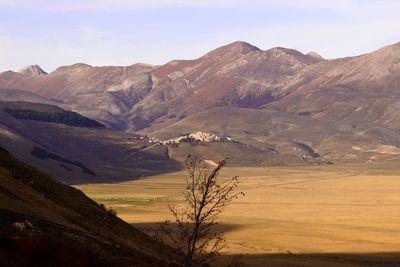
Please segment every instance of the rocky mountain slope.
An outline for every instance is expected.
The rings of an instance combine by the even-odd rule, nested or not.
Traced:
[[[15,159],[4,149],[0,148],[0,266],[7,266],[149,266],[170,266],[163,261],[162,255],[168,253],[167,249],[154,242],[150,238],[108,211],[103,207],[86,197],[81,191],[58,182],[53,178]]]
[[[16,72],[8,71],[0,74],[0,88],[7,89],[17,89],[19,88],[23,91],[27,91],[37,96],[57,101],[59,106],[78,111],[84,115],[103,121],[107,124],[115,128],[124,128],[126,124],[124,113],[125,114],[140,100],[151,91],[152,84],[151,75],[152,66],[140,64],[134,65],[127,67],[94,67],[84,64],[76,64],[74,65],[61,67],[54,71],[48,74],[34,75],[28,75],[23,72]],[[3,97],[3,100],[17,100],[10,93],[7,97]],[[28,65],[27,69],[34,68]]]
[[[274,148],[282,154],[294,155],[300,159],[309,148],[328,160],[353,160],[365,162],[377,160],[395,160],[400,152],[399,146],[400,60],[400,43],[388,46],[365,55],[331,60],[326,60],[314,52],[303,54],[295,50],[283,48],[273,48],[265,51],[244,42],[236,42],[210,52],[196,60],[175,60],[161,66],[151,66],[140,64],[124,67],[93,67],[81,64],[59,68],[48,74],[28,75],[11,71],[0,73],[0,98],[4,100],[23,100],[24,96],[32,101],[53,101],[56,105],[79,112],[110,127],[148,135],[161,139],[177,138],[182,135],[199,131],[225,136],[231,136],[240,142],[260,148]]]

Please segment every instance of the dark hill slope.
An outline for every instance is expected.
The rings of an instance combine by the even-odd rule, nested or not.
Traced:
[[[0,145],[12,153],[18,158],[63,181],[68,183],[121,181],[151,174],[179,169],[181,167],[175,161],[169,158],[166,147],[152,143],[148,138],[133,134],[112,130],[102,127],[93,127],[93,124],[84,120],[70,120],[73,125],[69,123],[60,123],[61,118],[57,121],[46,122],[41,120],[23,119],[16,118],[7,112],[7,108],[13,110],[33,110],[39,114],[54,114],[54,111],[67,112],[55,106],[22,102],[0,102]],[[48,117],[44,118],[58,119],[53,116]],[[75,115],[81,118],[79,114]]]
[[[51,177],[15,159],[6,151],[0,147],[0,266],[161,266],[166,266],[158,257],[161,247],[144,234],[115,216],[87,197],[80,191],[58,182]],[[17,252],[22,252],[24,257],[15,257]]]
[[[48,122],[64,124],[77,127],[98,128],[106,127],[104,125],[96,121],[83,116],[77,113],[72,111],[68,111],[55,106],[44,104],[39,104],[27,102],[22,102],[18,101],[12,102],[11,101],[3,102],[0,101],[0,109],[2,109],[10,115],[17,119],[31,120]]]

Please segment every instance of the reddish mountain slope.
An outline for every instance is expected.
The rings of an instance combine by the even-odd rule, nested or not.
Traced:
[[[174,60],[162,66],[135,65],[127,67],[92,67],[81,64],[60,68],[50,74],[28,75],[9,71],[0,74],[0,89],[17,89],[30,92],[27,98],[35,99],[33,93],[47,99],[57,100],[59,106],[78,111],[111,127],[162,137],[175,137],[193,130],[205,131],[210,128],[215,133],[223,133],[258,146],[285,145],[295,142],[306,143],[323,154],[338,158],[347,155],[354,158],[370,159],[370,151],[387,151],[381,147],[389,146],[394,149],[399,145],[400,123],[398,119],[400,114],[400,44],[395,44],[364,55],[326,61],[316,53],[303,54],[295,50],[283,48],[274,48],[264,51],[244,42],[236,42],[214,50],[196,60]],[[9,91],[0,95],[7,100],[21,100],[21,90],[13,96]],[[264,116],[256,110],[267,110],[262,122],[253,120],[252,116]],[[233,108],[235,116],[222,111],[221,107]],[[285,123],[276,124],[277,118],[285,118]],[[234,129],[225,126],[228,120]],[[388,154],[378,155],[378,157],[389,158]],[[280,134],[271,134],[276,131],[277,126]],[[289,144],[288,151],[292,149]]]

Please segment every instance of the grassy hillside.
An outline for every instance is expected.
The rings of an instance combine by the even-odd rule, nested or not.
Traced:
[[[141,232],[123,221],[87,197],[80,191],[56,181],[51,177],[15,159],[4,149],[0,148],[0,266],[168,266],[160,257],[160,252],[164,249]]]
[[[34,109],[40,112],[58,112],[60,108],[49,105],[15,102],[0,102],[0,146],[8,150],[17,158],[67,183],[94,182],[104,182],[126,180],[161,172],[166,172],[180,168],[179,163],[169,157],[167,147],[162,145],[156,145],[144,136],[112,130],[107,128],[79,127],[64,124],[22,119],[17,119],[6,112],[3,108],[16,109]]]

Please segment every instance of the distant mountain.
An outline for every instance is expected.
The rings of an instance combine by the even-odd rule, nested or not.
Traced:
[[[126,67],[93,67],[83,64],[62,67],[50,73],[32,77],[11,71],[0,73],[0,88],[8,89],[7,100],[15,100],[9,90],[16,89],[15,98],[22,99],[22,90],[51,101],[66,109],[76,111],[109,127],[164,139],[175,138],[187,133],[202,131],[222,136],[230,136],[242,143],[259,148],[273,148],[282,155],[286,154],[298,159],[304,158],[308,151],[303,145],[308,147],[329,161],[351,160],[367,162],[378,160],[396,160],[400,150],[400,113],[400,43],[392,45],[364,55],[331,60],[326,60],[315,52],[304,54],[296,50],[278,47],[264,51],[244,42],[236,42],[214,50],[195,60],[175,60],[161,66],[153,66],[138,64]],[[27,95],[33,102],[35,97]]]
[[[156,243],[152,239],[111,213],[105,208],[94,202],[78,190],[58,182],[53,178],[15,159],[4,149],[0,148],[0,241],[1,245],[0,254],[0,266],[7,266],[111,266],[174,266],[166,264],[161,255],[169,253],[167,249]]]
[[[205,110],[222,106],[231,106],[243,108],[257,108],[266,103],[272,102],[281,95],[281,89],[289,83],[292,77],[305,67],[320,61],[310,56],[304,55],[298,51],[282,48],[276,48],[264,51],[242,42],[237,42],[215,50],[196,60],[184,61],[173,61],[152,71],[154,86],[151,94],[147,96],[139,103],[135,105],[131,113],[131,128],[135,131],[155,125],[165,125]]]
[[[25,76],[34,77],[38,77],[38,76],[47,74],[40,66],[36,65],[31,65],[26,67],[25,67],[17,71],[19,73]]]
[[[149,65],[139,64],[127,67],[94,67],[84,64],[76,64],[69,66],[61,67],[49,74],[33,77],[16,72],[8,71],[0,74],[0,88],[7,89],[18,89],[29,92],[49,100],[58,101],[58,105],[66,109],[75,110],[84,115],[88,116],[115,128],[126,128],[126,118],[125,114],[131,110],[134,104],[138,102],[151,91],[152,85],[150,72],[154,67]],[[22,100],[9,97],[7,100]]]

